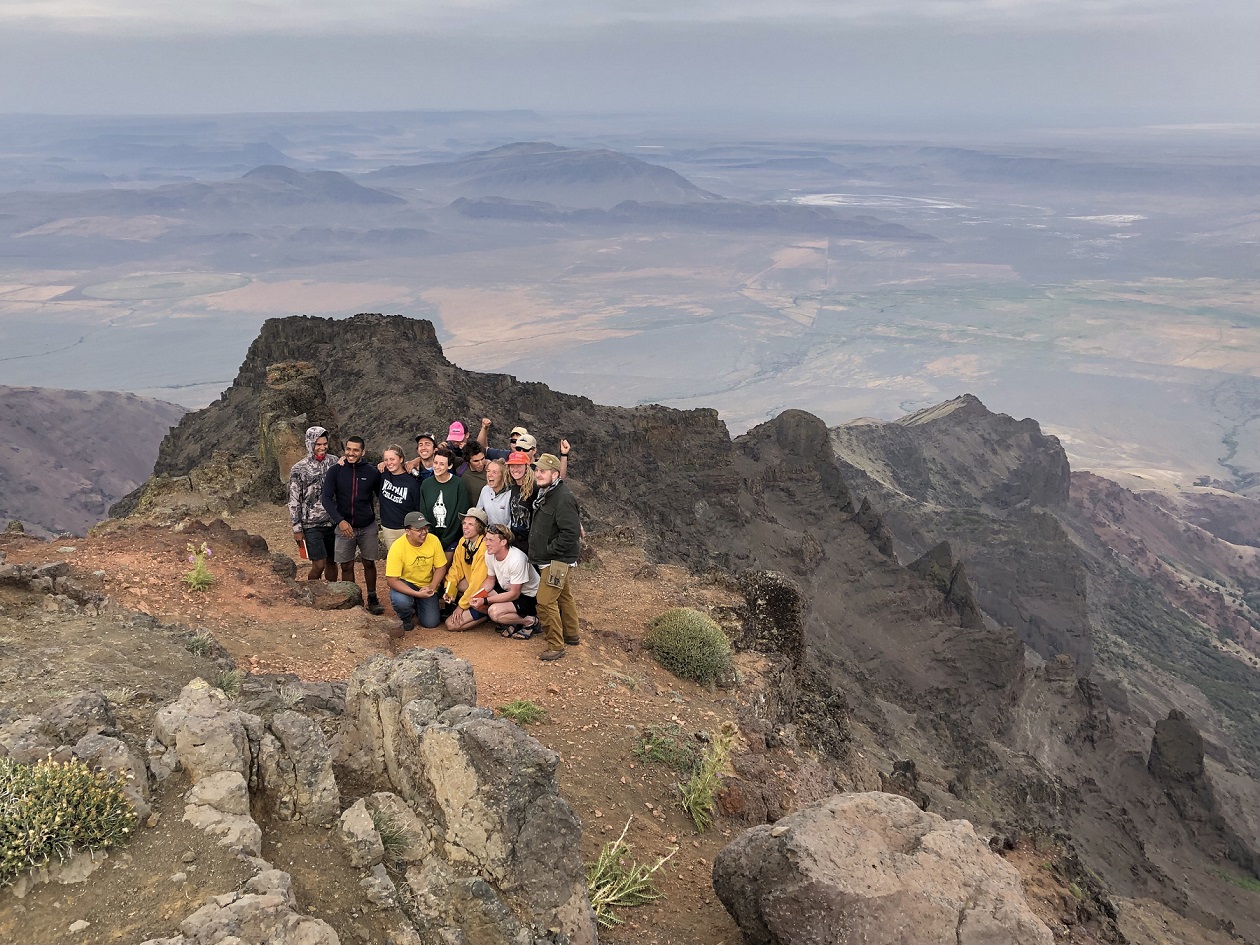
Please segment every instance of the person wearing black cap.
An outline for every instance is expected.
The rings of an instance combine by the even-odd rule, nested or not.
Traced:
[[[447,569],[447,558],[438,539],[429,532],[429,523],[422,513],[412,511],[404,519],[404,536],[390,548],[386,563],[386,579],[393,609],[400,618],[404,632],[412,630],[417,619],[421,627],[434,628],[441,622],[439,589]]]
[[[414,472],[423,480],[433,475],[432,467],[436,446],[436,441],[433,433],[423,432],[415,436],[417,457],[407,462],[405,467],[407,471]]]
[[[576,646],[580,643],[578,609],[572,592],[570,570],[577,562],[580,549],[581,523],[578,501],[561,477],[561,460],[553,454],[542,454],[535,464],[536,493],[531,501],[532,514],[528,542],[528,555],[531,562],[539,571],[541,578],[536,600],[537,614],[545,633],[547,647],[539,658],[545,661],[557,660],[565,655],[565,645]]]

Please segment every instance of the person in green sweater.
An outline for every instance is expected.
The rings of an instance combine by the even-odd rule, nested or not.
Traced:
[[[420,486],[422,509],[427,519],[432,523],[431,530],[441,543],[445,552],[451,553],[462,536],[462,517],[471,505],[466,487],[460,478],[451,472],[453,455],[449,449],[438,448],[433,457],[432,476],[423,480]]]

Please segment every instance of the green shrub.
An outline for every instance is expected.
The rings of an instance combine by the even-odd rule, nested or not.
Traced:
[[[78,759],[67,762],[45,760],[29,766],[0,757],[0,883],[6,883],[26,869],[46,863],[55,857],[63,861],[76,851],[107,848],[124,843],[137,820],[135,810],[123,794],[120,783],[106,772],[94,772]]]
[[[630,824],[629,819],[619,838],[604,845],[596,862],[587,866],[587,886],[592,907],[599,924],[606,927],[616,927],[624,922],[615,909],[647,904],[661,898],[661,894],[653,885],[653,876],[677,851],[676,847],[667,855],[660,858],[651,866],[627,860],[630,852],[625,836]]]
[[[522,726],[542,721],[546,716],[545,710],[529,700],[518,699],[497,708],[500,714]]]
[[[702,833],[712,824],[717,805],[717,797],[721,787],[721,773],[728,765],[736,731],[730,723],[725,723],[719,732],[713,734],[712,739],[687,782],[679,785],[682,806],[691,818],[698,831]]]
[[[634,749],[635,756],[642,760],[662,763],[681,771],[689,771],[695,766],[696,752],[687,744],[681,726],[675,723],[667,723],[659,726],[649,726],[644,732],[639,743]]]
[[[214,683],[229,699],[236,699],[241,693],[244,675],[239,669],[228,669],[219,673]]]
[[[188,555],[187,560],[195,566],[183,576],[183,580],[191,590],[200,592],[208,590],[215,580],[208,567],[207,559],[212,556],[212,551],[204,541],[199,547],[190,543],[187,547]]]
[[[691,608],[674,608],[663,613],[650,622],[644,645],[664,668],[679,677],[693,680],[706,685],[715,681],[720,671],[729,664],[731,652],[730,642],[720,627],[707,615]]]
[[[381,839],[385,860],[391,865],[396,867],[403,862],[402,858],[407,849],[410,842],[410,838],[405,828],[399,824],[383,810],[378,809],[371,811],[371,819],[376,830]]]

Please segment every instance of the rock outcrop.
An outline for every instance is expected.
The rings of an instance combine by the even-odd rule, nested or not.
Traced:
[[[715,890],[742,931],[746,945],[852,945],[875,942],[915,945],[948,941],[960,945],[1052,945],[1055,937],[1026,904],[1018,872],[993,853],[966,821],[949,821],[921,810],[908,799],[887,793],[842,794],[778,821],[777,825],[749,828],[716,856],[713,870]]]
[[[509,722],[477,707],[471,668],[442,647],[434,650],[411,650],[396,659],[375,656],[356,667],[347,687],[345,720],[336,742],[337,760],[360,778],[386,783],[406,803],[427,833],[416,841],[435,852],[407,870],[407,880],[430,933],[445,927],[482,930],[479,936],[469,933],[469,941],[550,942],[546,929],[560,929],[572,945],[592,945],[597,939],[594,917],[587,896],[580,851],[581,823],[558,791],[555,774],[559,756]],[[342,818],[342,832],[357,862],[370,866],[379,856],[366,800],[362,809],[351,808]],[[372,803],[378,811],[388,802],[375,795]]]
[[[1048,659],[1062,652],[1070,655],[1083,676],[1093,665],[1092,627],[1086,592],[1087,577],[1077,549],[1056,516],[1068,500],[1071,476],[1067,457],[1057,438],[1043,434],[1035,421],[994,413],[969,394],[890,422],[857,421],[831,429],[830,438],[840,468],[851,490],[861,495],[866,519],[886,529],[895,553],[902,561],[920,559],[910,566],[927,572],[944,541],[963,552],[972,600],[952,600],[969,625],[977,624],[976,606],[1002,625],[1013,627],[1023,642]]]
[[[260,803],[280,820],[302,819],[315,824],[332,824],[340,811],[339,792],[333,775],[331,754],[320,729],[304,716],[292,711],[279,711],[269,722],[235,707],[222,691],[197,678],[182,690],[179,699],[157,711],[149,744],[150,768],[160,781],[182,769],[193,783],[184,818],[217,837],[225,846],[239,846],[245,852],[257,856],[263,834],[251,815],[251,789],[257,793]]]
[[[339,939],[332,927],[322,920],[298,914],[290,875],[278,870],[265,870],[247,881],[241,891],[216,896],[182,922],[178,936],[149,940],[141,945],[267,945],[339,945]]]
[[[32,764],[51,756],[63,759],[77,758],[95,770],[104,771],[115,777],[142,822],[150,813],[149,775],[143,760],[136,757],[120,738],[112,708],[102,692],[88,691],[67,697],[36,716],[21,716],[0,726],[0,756],[6,756],[19,763]]]

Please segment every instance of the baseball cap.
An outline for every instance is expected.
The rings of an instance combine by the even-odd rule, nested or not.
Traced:
[[[525,427],[521,426],[516,426],[511,429],[510,435],[528,435],[528,431]]]
[[[555,471],[559,472],[561,468],[560,459],[553,454],[545,453],[537,458],[535,465],[537,469]]]
[[[506,465],[530,465],[532,461],[528,454],[523,452],[515,451],[508,456],[506,461]]]
[[[473,518],[484,525],[488,525],[488,518],[486,512],[482,509],[478,507],[474,507],[469,509],[463,514],[462,518]]]
[[[535,438],[527,433],[519,436],[515,445],[518,450],[525,451],[536,448],[537,442]]]
[[[415,439],[417,443],[422,439],[427,439],[435,443],[437,442],[433,434],[427,432],[423,432],[416,435]]]
[[[466,434],[464,426],[459,420],[451,423],[448,431],[447,440],[463,440]]]
[[[404,528],[415,528],[428,527],[429,523],[424,514],[418,511],[414,511],[407,513],[404,519]]]

